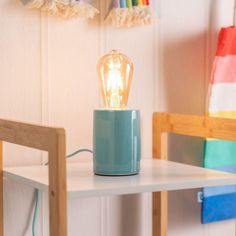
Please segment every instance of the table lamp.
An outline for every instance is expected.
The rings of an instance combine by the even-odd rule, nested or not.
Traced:
[[[94,173],[98,175],[118,176],[139,174],[140,168],[141,144],[140,135],[140,110],[127,109],[127,105],[133,74],[133,65],[128,57],[115,50],[114,50],[101,58],[98,63],[98,74],[101,93],[104,105],[104,109],[98,109],[94,111],[94,128],[93,139],[94,161]]]

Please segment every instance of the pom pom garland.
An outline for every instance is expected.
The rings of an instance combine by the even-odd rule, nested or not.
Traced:
[[[99,13],[99,11],[90,4],[82,0],[21,0],[22,3],[27,7],[31,9],[40,9],[44,11],[46,11],[50,14],[60,16],[66,18],[78,17],[85,18],[94,18],[95,15]]]

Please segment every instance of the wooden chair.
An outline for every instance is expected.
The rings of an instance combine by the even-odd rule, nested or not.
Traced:
[[[67,236],[67,205],[66,182],[66,163],[65,158],[66,154],[65,141],[65,131],[61,128],[54,128],[23,123],[5,120],[0,120],[0,175],[1,173],[0,180],[0,236],[4,236],[3,227],[3,174],[2,141],[20,145],[37,149],[47,151],[49,155],[49,204],[50,236]]]
[[[66,182],[66,162],[65,158],[66,154],[65,133],[64,129],[41,126],[0,119],[0,193],[0,236],[3,236],[3,181],[2,148],[2,142],[7,142],[37,149],[47,151],[49,155],[49,194],[50,236],[67,236],[67,205]],[[154,113],[153,118],[153,158],[167,159],[167,133],[173,133],[199,137],[205,137],[223,139],[236,141],[236,120],[213,118],[208,117],[160,113]],[[153,236],[167,236],[167,212],[168,204],[166,191],[159,193],[153,193]]]
[[[167,150],[168,147],[167,142],[168,141],[167,136],[168,133],[172,133],[191,136],[197,137],[208,138],[214,138],[228,140],[232,141],[236,141],[236,120],[219,118],[212,118],[204,116],[199,116],[185,115],[165,113],[153,113],[153,158],[160,159],[168,159],[168,155]],[[166,192],[157,193],[153,193],[153,236],[167,236],[168,212],[168,196]]]

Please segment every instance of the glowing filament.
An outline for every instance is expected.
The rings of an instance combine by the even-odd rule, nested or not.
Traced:
[[[125,108],[127,105],[130,88],[132,78],[133,74],[133,65],[126,56],[116,51],[112,51],[112,52],[106,55],[99,61],[98,68],[100,80],[101,90],[104,103],[106,108],[110,108],[114,109]]]

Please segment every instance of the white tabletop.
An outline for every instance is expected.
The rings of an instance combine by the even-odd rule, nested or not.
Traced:
[[[71,198],[96,196],[109,195],[131,194],[136,193],[165,191],[187,189],[197,188],[209,186],[215,186],[236,184],[236,175],[225,173],[173,162],[160,160],[143,160],[141,163],[141,171],[139,175],[122,177],[111,177],[97,176],[93,174],[93,170],[92,161],[71,163],[67,165],[67,173],[68,177],[67,181],[68,197]],[[20,183],[26,184],[43,191],[48,191],[48,166],[30,166],[28,167],[13,167],[4,169],[4,177],[11,179]]]

